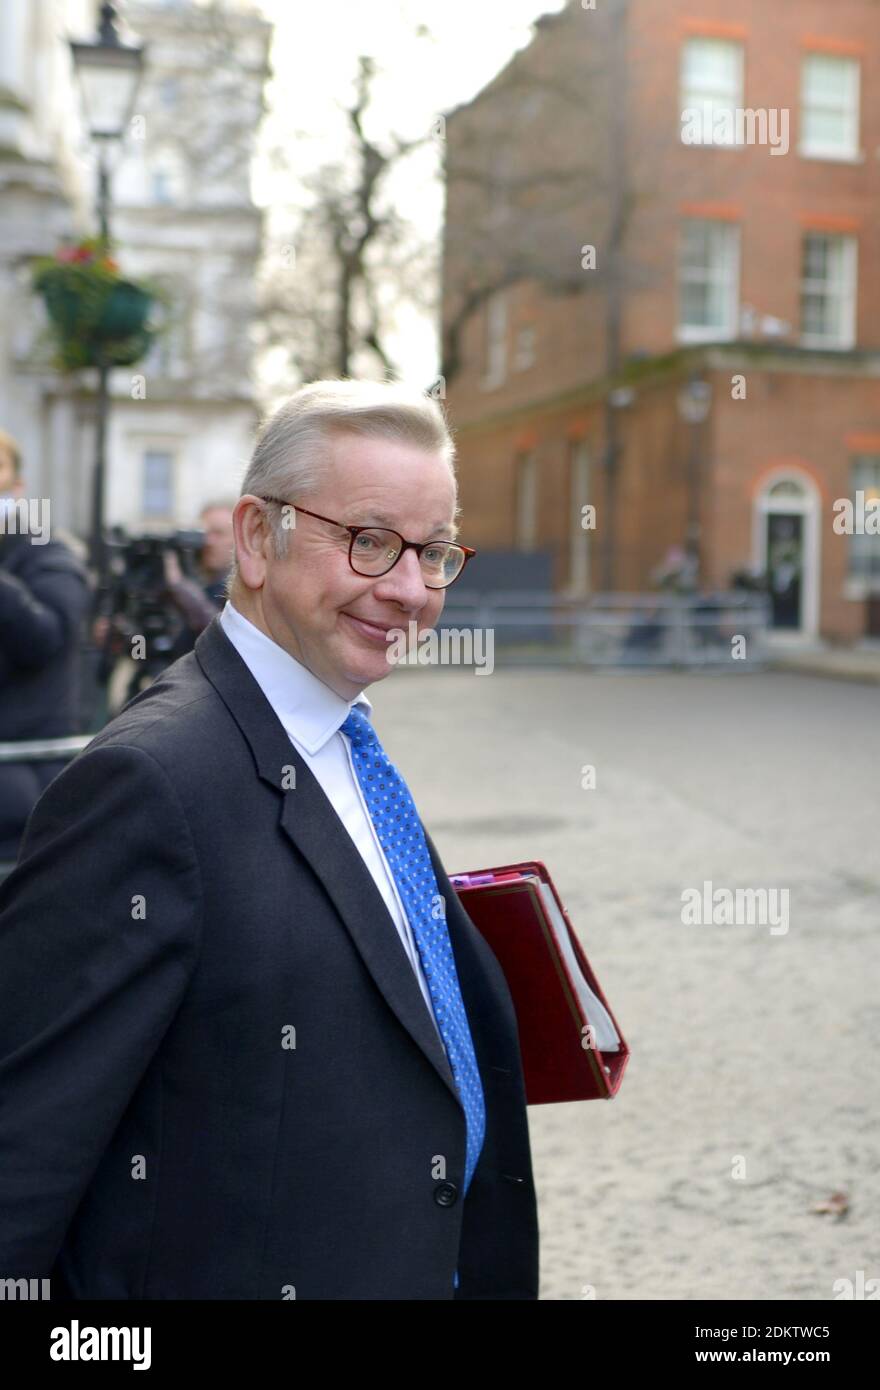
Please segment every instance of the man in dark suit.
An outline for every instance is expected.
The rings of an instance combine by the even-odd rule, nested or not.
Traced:
[[[339,381],[302,387],[262,429],[235,511],[236,555],[228,605],[185,655],[128,705],[44,793],[29,821],[18,867],[0,890],[0,1154],[0,1271],[6,1277],[51,1277],[54,1298],[536,1299],[538,1295],[538,1228],[521,1062],[513,1003],[498,963],[460,905],[403,781],[373,732],[364,686],[389,674],[389,631],[429,630],[441,615],[444,589],[468,555],[457,547],[451,440],[437,402],[394,384]]]
[[[56,535],[50,538],[49,509],[38,499],[25,497],[21,454],[13,437],[0,429],[0,742],[21,743],[66,737],[80,732],[80,653],[82,629],[90,599],[87,571],[70,544]],[[0,761],[0,866],[15,861],[26,819],[43,789],[63,768],[67,759]],[[29,519],[42,512],[38,528]]]

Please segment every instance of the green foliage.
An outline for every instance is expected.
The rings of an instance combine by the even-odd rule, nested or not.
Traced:
[[[32,286],[45,303],[56,348],[56,364],[63,371],[102,365],[114,366],[131,365],[146,354],[155,336],[155,330],[148,321],[154,302],[166,300],[164,292],[146,282],[138,283],[123,276],[107,242],[97,237],[60,247],[54,256],[36,258],[32,268]]]

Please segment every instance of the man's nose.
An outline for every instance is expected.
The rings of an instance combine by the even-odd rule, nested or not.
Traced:
[[[423,606],[431,592],[425,584],[418,556],[414,549],[407,549],[390,571],[380,579],[376,587],[379,598],[386,598],[407,607],[418,607]]]

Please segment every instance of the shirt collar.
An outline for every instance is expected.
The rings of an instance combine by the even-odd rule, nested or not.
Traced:
[[[372,705],[362,690],[351,702],[345,700],[244,616],[228,600],[218,617],[223,630],[246,664],[287,732],[312,755],[316,754],[341,727],[353,707],[357,706],[371,720]]]

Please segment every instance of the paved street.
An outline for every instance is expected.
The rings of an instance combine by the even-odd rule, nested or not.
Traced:
[[[833,1299],[835,1279],[880,1278],[880,998],[880,696],[875,686],[794,675],[601,675],[572,671],[499,671],[489,677],[448,669],[400,670],[369,690],[380,737],[404,773],[450,873],[535,857],[548,864],[633,1052],[621,1089],[614,1101],[535,1107],[529,1113],[540,1203],[543,1298],[580,1299],[589,1284],[600,1299]],[[790,928],[774,933],[769,925],[682,925],[682,890],[707,881],[717,887],[790,889]],[[810,1210],[839,1190],[849,1195],[849,1210],[842,1219]],[[581,789],[583,765],[596,766],[596,790]]]

